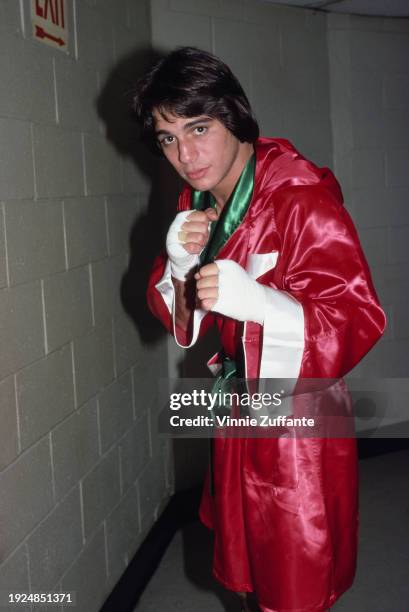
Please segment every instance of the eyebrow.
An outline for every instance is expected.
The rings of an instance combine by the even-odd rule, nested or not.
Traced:
[[[183,127],[183,130],[186,131],[189,129],[198,125],[202,125],[206,123],[210,123],[213,119],[210,117],[204,117],[187,122]],[[165,135],[173,135],[167,130],[162,129],[155,132],[156,136]]]

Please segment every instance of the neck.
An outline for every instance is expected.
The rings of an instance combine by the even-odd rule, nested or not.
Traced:
[[[221,182],[218,186],[211,190],[211,194],[215,197],[218,212],[221,211],[228,200],[244,168],[254,151],[253,143],[240,143],[239,147],[238,154],[224,181]]]

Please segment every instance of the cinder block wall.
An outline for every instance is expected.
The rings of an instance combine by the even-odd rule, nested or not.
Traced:
[[[137,325],[124,309],[121,288],[131,255],[130,234],[133,223],[146,213],[151,186],[144,173],[122,144],[112,99],[131,85],[130,72],[124,78],[124,55],[145,56],[150,45],[149,4],[143,0],[69,0],[69,55],[32,41],[29,0],[2,0],[0,7],[0,210],[0,591],[23,591],[76,590],[79,612],[96,612],[118,579],[169,495],[170,484],[165,468],[169,446],[156,437],[156,418],[152,411],[158,372],[167,369],[166,343],[143,343]]]
[[[409,297],[409,279],[408,274],[409,252],[409,25],[408,19],[375,18],[338,15],[331,15],[328,21],[329,34],[330,80],[334,162],[335,170],[342,184],[347,205],[357,226],[379,296],[388,316],[388,327],[384,337],[356,369],[356,373],[375,378],[408,377],[409,327],[407,309]]]

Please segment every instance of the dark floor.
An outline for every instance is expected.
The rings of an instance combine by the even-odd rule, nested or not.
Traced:
[[[409,612],[409,451],[405,450],[360,460],[360,542],[357,574],[353,587],[330,609],[336,612]],[[164,612],[170,610],[189,612],[237,612],[236,599],[213,580],[210,569],[212,553],[210,532],[198,523],[194,523],[177,533],[136,608],[137,612]]]

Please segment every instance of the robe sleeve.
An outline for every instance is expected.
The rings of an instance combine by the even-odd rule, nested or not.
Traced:
[[[193,323],[192,330],[187,332],[176,325],[174,304],[175,294],[174,287],[171,279],[170,266],[165,252],[162,252],[154,261],[148,284],[147,295],[147,299],[148,305],[151,311],[163,324],[166,328],[174,337],[177,344],[183,348],[188,348],[194,345],[197,340],[214,324],[215,319],[213,314],[201,309],[195,309],[193,315]],[[186,184],[179,195],[177,208],[177,212],[190,209],[191,205],[191,188]]]
[[[148,285],[147,298],[148,305],[151,311],[163,324],[166,328],[174,337],[177,344],[183,348],[188,348],[194,345],[198,338],[204,335],[214,322],[214,315],[197,307],[193,312],[193,318],[191,335],[177,325],[175,319],[175,310],[174,306],[175,294],[174,287],[172,282],[169,262],[165,253],[161,253],[155,260],[153,266]]]
[[[295,330],[299,329],[301,306],[303,317],[303,347],[299,373],[300,377],[325,377],[334,378],[343,376],[359,362],[381,336],[385,327],[385,315],[379,304],[366,260],[360,245],[358,236],[350,217],[344,207],[327,188],[309,185],[286,189],[274,196],[275,221],[281,241],[281,250],[274,272],[274,284],[286,298],[295,300],[298,306],[291,306],[288,312],[293,314]]]

